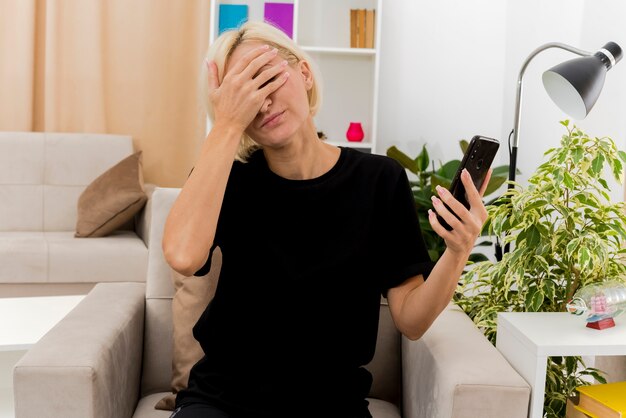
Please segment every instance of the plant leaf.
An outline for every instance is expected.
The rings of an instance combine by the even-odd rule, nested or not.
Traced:
[[[450,180],[451,182],[455,175],[460,165],[461,161],[459,160],[451,160],[443,165],[436,173],[439,177],[442,177]]]
[[[469,142],[466,140],[463,139],[459,141],[460,146],[462,154],[465,154],[469,145]]]
[[[395,146],[390,146],[387,150],[386,154],[401,164],[404,168],[417,175],[419,171],[416,162],[403,152]]]
[[[422,150],[418,156],[416,158],[414,162],[415,162],[416,167],[419,172],[423,172],[427,170],[429,166],[430,162],[430,158],[428,152],[426,148],[426,145],[423,145]]]
[[[593,172],[595,175],[599,175],[601,171],[604,164],[604,157],[602,154],[598,154],[594,159],[592,162],[592,164],[591,168]]]

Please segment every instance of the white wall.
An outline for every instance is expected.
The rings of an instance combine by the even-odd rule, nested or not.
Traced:
[[[412,156],[416,156],[425,142],[436,159],[448,160],[461,157],[457,144],[459,139],[468,139],[476,133],[501,139],[502,147],[494,164],[508,164],[508,136],[513,126],[515,92],[519,68],[531,51],[548,42],[562,42],[584,50],[595,51],[609,41],[615,41],[626,50],[626,25],[622,22],[626,12],[626,3],[622,0],[419,0],[392,0],[384,3],[380,81],[379,123],[377,152],[382,153],[393,144]],[[543,89],[540,74],[551,66],[578,56],[558,49],[550,49],[539,54],[531,61],[524,76],[518,167],[523,173],[516,178],[523,184],[543,161],[543,154],[547,149],[558,145],[564,129],[558,122],[567,117],[551,101]],[[608,73],[603,91],[591,113],[585,120],[574,122],[591,136],[611,136],[622,150],[626,148],[626,58]],[[611,197],[615,200],[623,199],[622,185],[613,183]]]

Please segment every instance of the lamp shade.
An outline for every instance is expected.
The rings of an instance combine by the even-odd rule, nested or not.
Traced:
[[[608,42],[599,51],[592,55],[570,60],[557,65],[543,73],[542,79],[545,89],[553,101],[563,112],[576,119],[584,119],[597,101],[603,86],[607,71],[613,67],[622,57],[622,50],[615,42]]]

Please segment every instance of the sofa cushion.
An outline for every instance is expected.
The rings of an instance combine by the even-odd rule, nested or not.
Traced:
[[[44,183],[44,158],[45,154],[44,149],[44,136],[42,133],[22,132],[0,132],[0,184],[17,185],[39,185]]]
[[[168,394],[165,392],[159,392],[152,394],[148,395],[140,399],[132,418],[167,418],[171,416],[171,411],[157,410],[154,407],[155,403],[162,398]]]
[[[165,396],[156,404],[155,409],[174,410],[176,394],[187,387],[190,371],[193,365],[203,357],[204,353],[200,345],[193,335],[193,328],[196,323],[213,297],[218,283],[221,266],[221,250],[216,248],[212,257],[210,273],[202,277],[190,276],[184,276],[170,268],[171,274],[175,289],[175,294],[172,301],[173,340],[171,393]]]
[[[114,282],[127,281],[144,282],[147,272],[148,250],[142,239],[133,231],[115,231],[107,237],[102,237],[86,239],[75,239],[73,231],[65,232],[45,232],[48,249],[48,282]]]
[[[167,393],[161,392],[148,395],[140,399],[132,418],[166,418],[170,417],[171,411],[156,410],[153,405],[160,399],[167,395]],[[369,405],[369,409],[372,414],[373,418],[401,418],[400,411],[397,406],[385,401],[376,399],[368,398]],[[319,399],[318,402],[324,402],[324,399]]]
[[[81,194],[85,190],[85,186],[59,185],[43,185],[43,196],[45,209],[43,212],[43,231],[74,231],[76,227],[77,211],[77,203]]]
[[[85,186],[89,184],[103,172],[124,158],[133,153],[133,146],[132,137],[128,135],[85,133],[58,133],[46,132],[45,137],[45,156],[44,183],[50,185],[78,185]]]
[[[401,418],[401,414],[398,407],[392,403],[385,401],[373,398],[368,398],[369,405],[368,408],[374,418]]]
[[[142,151],[138,151],[124,159],[107,170],[99,176],[83,191],[78,200],[76,231],[75,237],[102,237],[106,236],[133,218],[143,207],[148,199],[145,192],[142,171]]]
[[[172,359],[173,346],[172,341],[173,330],[172,313],[172,298],[146,298],[144,332],[143,360],[142,360],[141,397],[152,393],[165,392],[150,407],[154,409],[157,402],[168,393],[171,393]],[[148,278],[148,282],[152,279]]]
[[[394,323],[386,299],[381,299],[379,322],[376,349],[373,360],[364,367],[373,374],[373,383],[369,393],[370,396],[398,405],[401,403],[401,395],[402,377],[400,372],[401,368],[401,336]]]
[[[0,232],[0,283],[46,282],[48,254],[47,253],[47,244],[45,240],[43,232]]]
[[[43,231],[43,213],[44,209],[43,190],[43,185],[12,185],[0,184],[0,231],[11,231],[15,232],[20,231]]]

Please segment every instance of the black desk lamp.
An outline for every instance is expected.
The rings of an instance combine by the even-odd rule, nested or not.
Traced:
[[[553,101],[563,112],[576,119],[581,119],[585,118],[595,103],[602,89],[607,71],[611,69],[622,57],[622,49],[614,42],[608,42],[601,49],[594,53],[581,50],[562,43],[546,43],[535,50],[527,57],[522,66],[518,77],[515,110],[514,127],[512,131],[513,139],[513,146],[509,144],[510,152],[509,180],[514,181],[516,172],[517,152],[521,117],[520,113],[522,92],[522,79],[526,68],[529,63],[538,53],[550,48],[560,48],[578,54],[582,58],[576,58],[557,65],[543,73],[542,79],[545,89]],[[513,187],[509,183],[509,188]]]
[[[622,50],[619,45],[614,42],[608,42],[601,49],[594,53],[584,51],[562,43],[553,42],[545,44],[531,52],[524,62],[518,75],[515,108],[514,127],[510,135],[513,135],[513,144],[509,143],[509,154],[510,158],[509,173],[509,181],[515,181],[517,166],[517,154],[521,116],[522,81],[525,70],[531,60],[539,53],[550,48],[558,48],[566,50],[581,56],[559,64],[544,72],[542,78],[545,89],[552,100],[563,112],[576,119],[584,119],[596,102],[602,89],[606,74],[622,57]],[[496,242],[496,259],[501,261],[502,251],[499,242]],[[508,252],[508,243],[504,250]],[[510,182],[508,188],[514,187]]]

